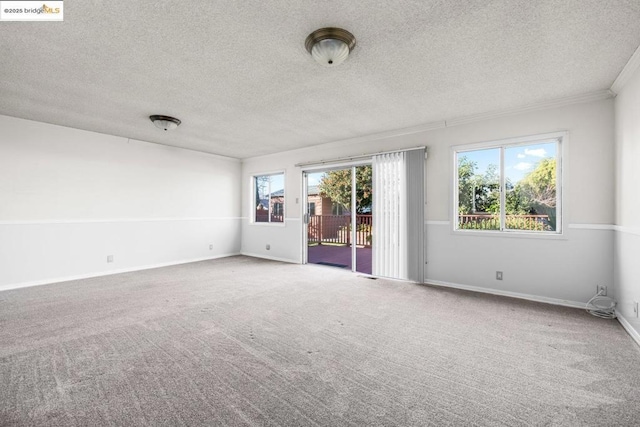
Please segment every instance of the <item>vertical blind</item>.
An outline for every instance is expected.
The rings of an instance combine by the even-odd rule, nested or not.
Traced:
[[[424,149],[382,154],[373,156],[373,234],[372,238],[373,258],[373,275],[422,282],[424,277]]]

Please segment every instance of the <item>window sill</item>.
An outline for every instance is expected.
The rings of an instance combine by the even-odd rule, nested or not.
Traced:
[[[274,227],[285,227],[286,222],[259,222],[251,221],[250,220],[249,225],[261,226]]]
[[[493,231],[485,230],[457,230],[455,229],[450,232],[454,235],[463,236],[490,237],[499,237],[510,238],[531,239],[556,240],[568,240],[567,236],[561,232],[544,232],[546,233],[538,232],[506,231],[501,231],[497,230]]]

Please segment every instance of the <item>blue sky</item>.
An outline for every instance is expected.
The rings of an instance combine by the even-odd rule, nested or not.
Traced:
[[[319,172],[315,173],[309,173],[308,176],[308,185],[310,186],[314,186],[319,184],[322,178],[325,174],[325,172]]]
[[[508,147],[505,150],[505,172],[506,178],[510,179],[512,183],[516,183],[533,170],[539,161],[546,158],[555,158],[556,154],[556,143],[554,142]],[[500,156],[498,147],[497,148],[486,149],[459,153],[458,156],[465,156],[469,159],[477,163],[476,173],[483,175],[491,163],[499,166]]]
[[[271,193],[281,190],[284,188],[284,174],[278,174],[276,175],[271,175],[270,178]]]
[[[277,174],[273,175],[268,175],[269,181],[269,185],[266,185],[266,181],[262,181],[257,190],[259,194],[258,195],[259,199],[264,199],[268,198],[269,191],[270,189],[271,194],[281,190],[284,188],[284,174]],[[264,184],[261,183],[264,182]]]

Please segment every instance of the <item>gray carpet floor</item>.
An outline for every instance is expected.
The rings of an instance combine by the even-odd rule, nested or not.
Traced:
[[[0,292],[0,425],[72,426],[79,425],[379,426],[444,425],[515,426],[637,426],[640,422],[640,350],[616,321],[597,319],[579,310],[507,298],[385,280],[372,280],[330,267],[294,265],[242,257],[231,258],[29,288]]]

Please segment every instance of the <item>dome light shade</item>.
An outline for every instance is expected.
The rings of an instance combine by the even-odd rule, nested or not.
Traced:
[[[346,59],[355,46],[356,42],[355,37],[348,31],[338,28],[329,27],[320,29],[315,31],[308,36],[305,42],[305,47],[315,60],[322,65],[330,67],[339,65]]]
[[[165,131],[176,129],[181,123],[180,120],[173,117],[161,115],[152,115],[149,117],[156,127]]]
[[[311,54],[316,61],[321,64],[327,66],[336,66],[343,62],[349,56],[349,49],[346,43],[340,40],[334,39],[324,39],[315,44],[312,49]]]

